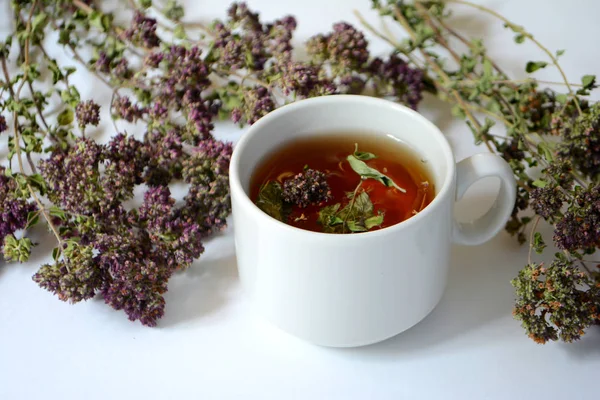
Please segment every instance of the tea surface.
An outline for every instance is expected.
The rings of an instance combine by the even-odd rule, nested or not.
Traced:
[[[281,218],[285,223],[303,229],[319,232],[350,233],[352,226],[346,227],[347,221],[353,217],[360,218],[359,210],[355,213],[339,213],[346,206],[351,205],[355,208],[365,206],[361,200],[369,200],[372,204],[372,211],[370,215],[384,217],[380,224],[372,225],[380,221],[375,218],[371,219],[369,231],[388,227],[408,219],[426,207],[433,199],[435,192],[429,172],[424,163],[416,153],[406,145],[391,138],[365,134],[338,135],[321,135],[289,142],[272,153],[256,168],[251,179],[250,196],[255,203],[259,200],[261,190],[267,188],[270,183],[277,182],[283,187],[287,181],[310,169],[323,172],[331,193],[327,200],[302,207],[294,204],[283,204]],[[348,157],[354,154],[356,144],[360,155],[371,153],[377,158],[368,159],[364,156],[364,163],[392,180],[395,185],[388,187],[379,180],[362,178],[351,166]],[[319,214],[325,207],[339,205],[337,224],[345,225],[335,229],[325,228]],[[353,204],[352,194],[357,196]],[[369,195],[366,199],[362,193]]]

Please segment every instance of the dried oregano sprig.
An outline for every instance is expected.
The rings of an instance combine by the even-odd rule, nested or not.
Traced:
[[[534,220],[529,247],[539,253],[546,247],[542,235],[534,229],[542,218],[555,225],[555,242],[563,251],[549,267],[530,261],[513,283],[518,291],[515,313],[530,336],[538,342],[560,338],[567,341],[578,339],[588,325],[598,322],[598,262],[591,258],[599,243],[598,200],[600,153],[599,106],[583,99],[595,86],[595,76],[584,75],[579,86],[569,83],[557,60],[565,51],[550,52],[522,27],[514,24],[493,11],[464,0],[451,0],[499,17],[515,34],[515,42],[532,41],[551,59],[526,63],[528,73],[555,64],[569,89],[566,94],[541,89],[539,80],[512,81],[487,55],[481,40],[467,40],[447,24],[447,6],[441,1],[398,2],[372,0],[374,8],[406,29],[410,39],[399,41],[363,22],[365,27],[394,46],[396,52],[384,60],[370,57],[362,34],[349,24],[337,23],[331,33],[316,36],[307,42],[308,63],[292,59],[291,36],[297,22],[290,16],[266,25],[242,3],[230,6],[227,19],[206,25],[182,23],[183,9],[171,0],[157,7],[150,0],[126,1],[132,19],[129,27],[116,25],[112,14],[88,0],[13,0],[15,31],[1,46],[0,133],[9,134],[9,164],[3,169],[0,190],[2,249],[6,260],[27,261],[33,244],[26,236],[28,229],[42,218],[56,238],[55,264],[43,266],[34,279],[64,300],[79,301],[100,293],[108,304],[151,326],[165,312],[163,294],[173,270],[186,266],[203,251],[199,240],[224,225],[229,209],[227,167],[232,146],[213,140],[211,134],[215,118],[230,118],[239,123],[252,123],[278,106],[297,98],[339,93],[366,93],[392,98],[416,108],[425,87],[454,105],[453,114],[466,120],[477,140],[509,161],[519,182],[518,199],[507,229],[525,243],[525,227]],[[99,123],[99,105],[91,99],[81,99],[78,90],[68,82],[75,66],[59,66],[45,48],[45,34],[52,29],[59,31],[59,42],[71,52],[80,67],[86,67],[114,91],[109,107],[114,120],[120,118],[145,125],[147,131],[142,141],[126,136],[115,126],[114,138],[109,145],[98,145],[84,135]],[[183,206],[176,207],[166,188],[171,181],[182,178],[191,185]],[[123,205],[140,183],[148,186],[143,208],[126,210]],[[496,120],[507,127],[507,135],[498,137],[489,132]],[[49,118],[49,103],[61,102],[61,111],[56,120]],[[40,90],[45,71],[51,73],[53,89]],[[445,48],[455,64],[447,63],[434,46]],[[467,52],[449,45],[450,36],[463,43]],[[541,176],[530,176],[530,167],[542,167]],[[537,213],[534,219],[522,212],[530,207]],[[16,53],[17,74],[8,56]],[[36,153],[43,155],[39,166],[32,162]]]
[[[0,241],[5,260],[27,261],[34,245],[27,236],[31,227],[42,220],[56,238],[52,264],[42,265],[33,280],[65,301],[74,303],[99,295],[112,308],[125,311],[129,318],[153,326],[164,313],[164,295],[171,274],[190,265],[203,251],[202,240],[224,227],[230,211],[228,170],[232,147],[211,137],[215,119],[230,118],[239,124],[252,123],[280,105],[299,98],[340,93],[374,92],[417,107],[423,86],[420,72],[395,55],[384,60],[370,57],[364,35],[346,23],[335,24],[332,32],[309,41],[309,61],[301,62],[293,58],[291,41],[296,22],[291,15],[266,24],[242,2],[229,6],[226,18],[206,26],[181,22],[184,11],[174,0],[157,3],[147,0],[120,2],[114,11],[132,18],[128,24],[118,25],[112,11],[91,0],[13,0],[12,5],[15,29],[0,45],[0,134],[8,135],[9,155],[0,170]],[[113,94],[110,103],[100,104],[91,98],[82,98],[71,77],[77,68],[86,68],[98,78],[96,84],[108,85]],[[90,135],[100,123],[100,109],[109,110],[115,127],[108,144],[98,144]],[[47,48],[48,32],[58,32],[58,41],[75,60],[70,65],[59,65]],[[145,127],[143,138],[130,137],[116,122],[120,119]],[[170,195],[169,184],[181,179],[189,188],[180,203]],[[133,209],[127,204],[140,184],[145,190],[142,206]]]
[[[562,252],[555,254],[554,261],[548,264],[534,262],[530,254],[527,265],[513,281],[517,297],[514,314],[531,338],[540,343],[559,339],[569,342],[580,338],[589,326],[600,322],[600,263],[594,255],[600,244],[600,103],[591,104],[585,97],[596,85],[595,75],[582,76],[581,84],[573,84],[568,81],[558,61],[564,50],[551,52],[530,33],[492,10],[465,0],[395,2],[372,0],[373,7],[383,16],[391,18],[408,33],[408,39],[399,41],[363,22],[366,27],[395,47],[398,52],[425,70],[428,81],[435,87],[438,97],[453,104],[453,115],[466,120],[477,142],[485,144],[489,150],[500,154],[510,163],[518,183],[518,196],[512,217],[505,228],[521,242],[527,241],[525,229],[533,221],[529,235],[530,249],[542,254],[546,244],[537,227],[541,218],[554,225],[554,243]],[[560,93],[539,87],[544,82],[533,79],[511,80],[488,55],[481,39],[466,39],[446,22],[450,13],[446,3],[454,3],[473,8],[496,17],[514,34],[516,43],[531,42],[545,54],[549,61],[529,61],[524,68],[528,74],[549,66],[557,67],[568,93]],[[496,136],[489,131],[497,121],[506,127],[506,135]],[[535,212],[534,218],[523,212],[530,208]],[[533,172],[535,166],[542,170],[540,174]],[[484,123],[478,119],[482,114],[485,118]]]

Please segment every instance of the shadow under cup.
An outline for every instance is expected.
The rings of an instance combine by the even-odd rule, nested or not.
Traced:
[[[303,100],[283,107],[267,115],[252,126],[235,147],[230,168],[231,190],[237,262],[242,285],[260,314],[285,331],[316,344],[339,347],[360,346],[384,340],[411,327],[431,312],[442,296],[447,278],[453,221],[452,216],[455,194],[455,163],[451,149],[441,132],[430,122],[414,111],[389,101],[362,96],[338,95]],[[348,235],[317,233],[292,227],[270,217],[255,206],[249,197],[250,181],[255,168],[266,157],[289,141],[319,134],[333,135],[345,133],[392,136],[407,145],[425,161],[436,189],[435,198],[422,212],[403,222],[377,231]]]

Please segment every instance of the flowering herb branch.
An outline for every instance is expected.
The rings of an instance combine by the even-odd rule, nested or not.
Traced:
[[[579,339],[587,327],[600,321],[600,264],[593,258],[600,241],[600,105],[585,98],[596,86],[596,76],[585,75],[578,84],[570,82],[558,61],[564,50],[553,53],[526,30],[492,10],[465,0],[425,0],[406,1],[372,0],[373,8],[386,20],[399,24],[408,34],[407,40],[394,37],[386,26],[380,32],[356,14],[366,30],[393,46],[393,52],[384,58],[371,56],[365,36],[349,23],[336,23],[331,32],[314,36],[305,43],[308,60],[300,61],[292,57],[292,37],[297,23],[291,15],[266,24],[242,2],[230,5],[226,18],[208,25],[182,21],[184,9],[174,1],[129,0],[119,14],[130,13],[130,24],[118,24],[113,12],[90,0],[13,0],[14,30],[0,45],[0,134],[8,135],[8,157],[0,168],[0,244],[6,260],[25,262],[35,247],[28,234],[41,219],[57,240],[52,263],[43,265],[33,278],[40,286],[73,303],[97,296],[132,319],[153,327],[164,313],[164,295],[170,277],[202,255],[204,238],[224,228],[230,208],[227,174],[232,147],[212,137],[215,120],[230,119],[241,125],[253,123],[274,109],[297,99],[341,93],[364,94],[388,98],[416,109],[425,90],[452,104],[452,113],[465,120],[477,141],[509,161],[518,183],[518,198],[507,230],[524,243],[529,238],[531,252],[541,253],[548,247],[537,229],[542,218],[554,226],[553,243],[560,249],[550,264],[535,262],[531,253],[527,264],[513,283],[518,294],[514,312],[531,338],[539,342]],[[512,80],[487,53],[480,39],[469,40],[450,26],[448,3],[472,8],[498,18],[515,36],[516,43],[530,41],[545,53],[549,61],[529,61],[524,68],[529,73],[555,65],[568,92],[560,93],[539,87],[547,82],[534,79]],[[264,191],[263,205],[277,218],[286,218],[285,198],[296,201],[325,201],[328,191],[318,171],[305,171],[286,187],[275,182]],[[59,64],[47,50],[49,31],[58,32],[58,41],[78,63],[112,91],[111,102],[101,105],[90,99],[83,99],[71,79],[77,68]],[[356,209],[373,210],[359,186],[352,198],[352,213],[332,208],[329,213],[338,226],[346,226]],[[114,132],[106,145],[93,141],[91,133],[100,123],[101,106],[110,111]],[[189,188],[179,202],[170,195],[169,184],[182,180]],[[143,138],[126,134],[118,120],[143,126]],[[137,187],[145,191],[143,203],[138,208],[127,205]],[[353,163],[360,169],[369,155],[355,151]],[[307,198],[295,188],[308,183],[315,189]],[[504,136],[491,132],[497,122],[505,126]]]
[[[185,11],[174,0],[159,4],[148,0],[126,2],[131,21],[128,25],[118,23],[113,10],[105,9],[92,0],[20,0],[12,2],[15,30],[0,45],[0,60],[3,78],[0,87],[0,133],[8,135],[9,155],[0,170],[0,243],[5,260],[25,262],[35,247],[28,235],[41,219],[57,240],[52,263],[43,265],[32,279],[44,288],[71,304],[99,295],[112,308],[126,312],[128,318],[153,327],[164,313],[164,297],[169,278],[177,271],[188,267],[203,251],[203,239],[224,228],[230,209],[228,174],[232,145],[216,140],[212,135],[214,121],[226,118],[242,125],[251,124],[280,105],[302,98],[339,93],[363,93],[373,90],[415,107],[421,99],[422,73],[394,55],[384,59],[370,57],[365,37],[350,24],[337,23],[331,33],[313,38],[307,45],[310,61],[294,60],[291,41],[297,23],[291,15],[266,24],[243,3],[232,3],[225,18],[209,25],[181,23]],[[112,91],[110,103],[101,105],[92,99],[84,99],[71,80],[78,68],[59,64],[48,50],[49,31],[58,33],[58,44],[64,46],[80,68],[85,68]],[[90,134],[100,123],[101,106],[109,110],[114,130],[108,144],[98,144]],[[128,135],[119,124],[120,119],[144,127],[143,139]],[[176,201],[170,194],[169,184],[181,180],[188,186],[182,200]],[[138,186],[146,192],[140,207],[130,207],[129,202]],[[51,114],[50,107],[58,107],[58,115]],[[304,179],[320,180],[317,174]]]
[[[438,97],[453,104],[453,115],[466,120],[477,142],[485,144],[489,150],[502,155],[511,165],[518,183],[518,196],[512,217],[505,228],[521,242],[526,242],[525,228],[534,220],[529,236],[530,251],[527,265],[513,281],[517,296],[514,312],[531,338],[540,343],[560,339],[568,342],[579,339],[587,327],[600,322],[600,274],[595,261],[589,267],[584,260],[595,252],[600,243],[600,107],[598,103],[591,103],[585,98],[596,85],[596,76],[585,75],[577,85],[570,83],[558,61],[564,51],[551,52],[530,33],[492,10],[465,0],[396,2],[372,0],[373,7],[385,18],[390,17],[408,33],[409,39],[401,41],[389,37],[383,32],[377,32],[409,59],[414,61],[416,53],[426,61],[422,66]],[[550,61],[529,61],[524,68],[530,74],[551,65],[557,68],[567,89],[566,94],[540,88],[537,79],[511,80],[489,56],[480,39],[469,40],[455,31],[446,21],[450,14],[447,3],[471,7],[496,17],[515,34],[515,43],[529,40],[544,52]],[[555,226],[553,241],[560,250],[549,265],[534,262],[532,252],[542,253],[547,246],[542,235],[537,229],[542,218]],[[496,122],[504,123],[507,135],[497,135],[489,132]],[[452,46],[449,38],[457,39],[464,47]],[[443,57],[439,48],[450,54],[451,63]],[[477,120],[476,114],[486,115],[484,124]],[[535,217],[523,212],[533,208]]]
[[[377,158],[375,154],[367,152],[360,152],[356,143],[355,149],[354,153],[347,156],[347,160],[351,169],[359,175],[360,180],[353,192],[347,193],[349,201],[347,205],[342,208],[340,203],[323,207],[319,212],[318,221],[322,226],[325,232],[331,233],[364,232],[381,225],[384,220],[384,214],[380,212],[375,215],[373,204],[368,193],[362,187],[363,182],[368,179],[374,179],[386,186],[392,188],[406,194],[406,190],[398,186],[393,180],[376,169],[367,165],[365,161]]]

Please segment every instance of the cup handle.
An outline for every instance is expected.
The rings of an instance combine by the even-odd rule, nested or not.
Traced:
[[[482,178],[489,177],[498,177],[501,181],[500,191],[496,200],[491,209],[481,217],[473,221],[465,223],[454,220],[453,233],[453,240],[456,244],[467,245],[476,245],[484,243],[496,235],[505,225],[512,212],[516,199],[516,182],[512,170],[506,161],[499,156],[489,153],[483,153],[474,155],[461,161],[457,165],[456,201],[460,200],[471,185]]]

